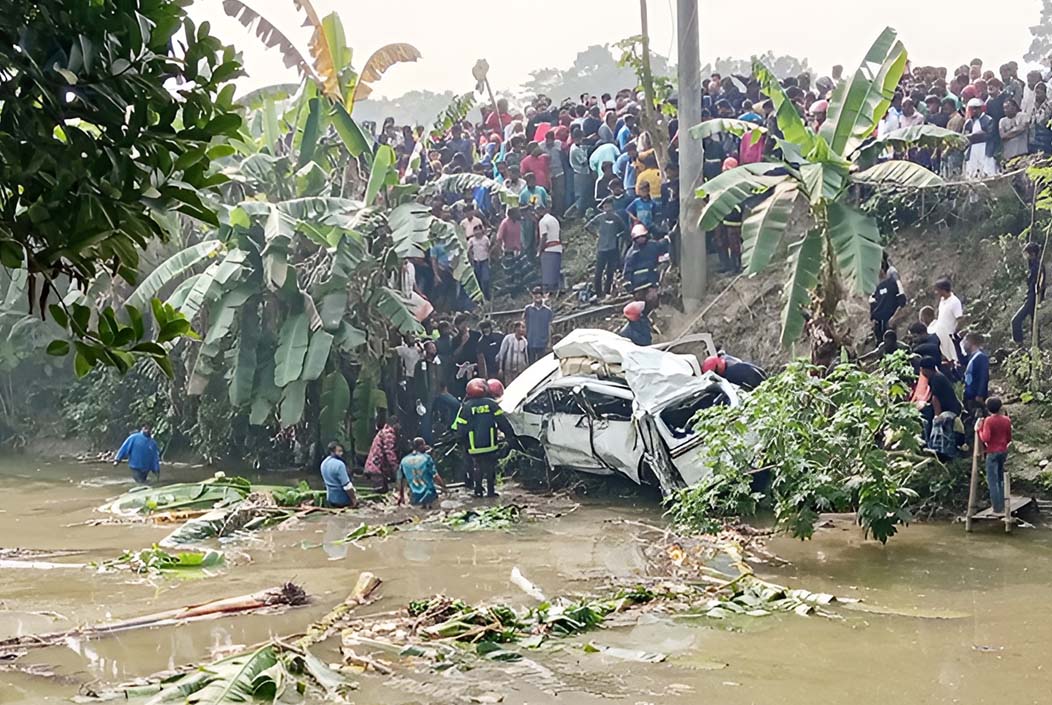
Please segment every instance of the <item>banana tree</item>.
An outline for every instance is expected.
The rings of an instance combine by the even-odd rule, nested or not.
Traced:
[[[833,357],[845,338],[835,328],[837,308],[849,291],[865,297],[877,284],[883,249],[877,221],[855,207],[856,186],[922,188],[941,185],[941,178],[919,164],[896,159],[875,163],[884,150],[911,144],[960,144],[961,135],[933,126],[898,130],[877,141],[872,135],[888,109],[907,62],[907,52],[891,28],[884,29],[852,76],[837,87],[830,101],[828,117],[817,132],[807,125],[772,73],[761,61],[754,61],[753,69],[762,91],[771,101],[782,137],[774,139],[781,160],[742,165],[709,180],[696,190],[697,197],[708,199],[699,222],[703,231],[713,230],[733,210],[742,208],[743,263],[749,275],[765,270],[788,238],[789,261],[782,318],[782,344],[788,345],[799,339],[806,322],[816,363]],[[689,135],[698,140],[720,131],[730,131],[740,135],[762,133],[764,128],[737,120],[714,120],[692,127]],[[801,224],[792,217],[797,207],[807,211]]]
[[[465,235],[451,224],[433,217],[424,202],[433,194],[483,186],[501,192],[503,187],[483,177],[467,175],[448,176],[424,187],[399,184],[389,147],[379,145],[357,158],[337,130],[311,127],[311,114],[321,98],[306,84],[293,102],[282,102],[274,122],[278,138],[271,140],[251,112],[238,147],[240,159],[228,159],[223,173],[228,177],[218,231],[163,261],[128,299],[132,303],[165,293],[167,303],[193,321],[204,336],[188,384],[191,395],[225,384],[230,403],[247,415],[250,424],[302,428],[311,442],[344,437],[349,411],[354,418],[359,447],[370,438],[380,370],[390,355],[391,343],[423,331],[400,284],[404,260],[438,244],[450,254],[454,275],[471,298],[482,297],[468,260]],[[345,165],[368,161],[369,177],[350,198],[342,197]]]

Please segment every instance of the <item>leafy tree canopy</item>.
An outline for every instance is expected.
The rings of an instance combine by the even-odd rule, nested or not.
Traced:
[[[82,288],[99,273],[106,272],[135,283],[140,251],[153,241],[166,240],[173,211],[217,226],[217,216],[198,194],[227,180],[210,168],[212,160],[230,148],[213,144],[216,137],[236,135],[242,123],[233,106],[234,86],[228,82],[241,71],[235,53],[210,35],[207,23],[196,28],[178,0],[9,0],[0,6],[0,261],[8,268],[28,271],[27,297],[38,314],[73,284]],[[112,312],[93,327],[86,311],[63,301],[53,308],[77,341],[78,370],[100,363],[125,369],[145,340],[140,317],[134,326],[117,330]],[[169,334],[182,335],[190,329],[174,319]],[[52,352],[62,352],[69,345],[58,345]]]
[[[1039,24],[1029,27],[1033,38],[1029,49],[1023,58],[1027,61],[1036,62],[1043,62],[1052,52],[1052,0],[1043,0]]]

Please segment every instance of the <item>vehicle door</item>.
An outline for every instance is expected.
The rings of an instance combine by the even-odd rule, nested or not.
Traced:
[[[594,453],[603,464],[640,484],[639,470],[643,449],[632,420],[632,394],[629,390],[616,389],[598,384],[586,384],[581,391],[584,404],[588,413],[591,426],[591,442]]]
[[[554,467],[562,466],[598,474],[612,474],[591,451],[591,432],[589,419],[573,385],[563,387],[549,387],[548,391],[551,396],[551,411],[545,422],[542,443],[550,464]]]

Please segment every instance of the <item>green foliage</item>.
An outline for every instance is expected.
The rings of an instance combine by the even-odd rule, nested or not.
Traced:
[[[137,684],[99,692],[91,691],[89,697],[79,698],[77,702],[88,702],[117,700],[156,705],[163,703],[192,703],[196,705],[228,705],[250,703],[266,703],[276,705],[290,697],[301,697],[305,694],[310,698],[343,700],[340,693],[352,686],[311,652],[277,641],[208,663],[162,680],[154,680],[147,684]]]
[[[516,505],[500,505],[481,509],[469,509],[449,515],[443,520],[443,524],[453,529],[473,531],[478,530],[507,530],[522,520],[522,508]]]
[[[61,414],[67,433],[92,439],[102,447],[108,447],[121,442],[127,434],[144,423],[152,425],[154,438],[163,450],[181,432],[174,424],[178,416],[167,389],[166,379],[141,362],[123,377],[114,370],[97,369],[71,385],[61,404]]]
[[[153,2],[105,0],[73,4],[56,0],[11,0],[0,9],[0,41],[5,79],[0,85],[0,253],[4,266],[28,271],[31,306],[41,314],[49,313],[48,302],[62,296],[67,280],[85,284],[104,271],[134,284],[141,251],[153,242],[169,239],[164,213],[178,212],[206,223],[217,224],[216,214],[201,197],[227,179],[213,170],[213,142],[236,135],[242,122],[232,103],[234,88],[227,82],[241,72],[232,48],[224,48],[204,24],[200,28],[187,18],[183,3],[167,0]],[[115,312],[101,313],[94,328],[79,310],[52,306],[50,312],[76,342],[75,370],[81,375],[97,363],[126,372],[137,357],[161,357],[158,339],[147,344],[139,331],[116,325]],[[155,320],[159,330],[178,319]],[[188,326],[167,340],[189,333]],[[60,353],[64,346],[56,343],[51,352]]]
[[[295,487],[287,488],[275,488],[270,491],[278,506],[285,507],[298,507],[308,503],[320,506],[324,503],[325,491],[314,490],[304,481],[300,481]]]
[[[466,93],[452,99],[447,107],[436,118],[431,129],[431,140],[442,139],[449,131],[453,125],[461,122],[466,119],[471,110],[475,107],[477,102],[474,93]]]
[[[707,441],[699,452],[710,478],[693,487],[682,490],[670,501],[668,515],[677,523],[709,532],[719,527],[722,517],[751,515],[761,503],[772,510],[779,527],[802,540],[811,536],[819,513],[855,510],[864,533],[884,543],[912,518],[911,509],[921,499],[910,486],[918,466],[935,462],[922,456],[919,413],[907,399],[908,391],[903,379],[909,367],[901,353],[887,360],[877,372],[870,373],[848,364],[838,365],[827,377],[819,376],[815,368],[798,361],[745,397],[739,407],[714,407],[701,411],[695,419],[696,429]],[[772,479],[764,496],[750,490],[751,471],[767,471]]]
[[[630,68],[637,78],[636,90],[643,91],[643,66],[642,35],[633,35],[614,44],[614,48],[621,52],[617,66]],[[673,79],[663,73],[659,67],[652,66],[653,74],[652,79],[654,94],[654,109],[671,116],[676,115],[676,110],[669,101],[676,91],[676,85]],[[587,90],[593,91],[594,87]],[[665,70],[669,70],[666,64]]]
[[[1022,402],[1027,403],[1052,401],[1052,377],[1049,373],[1052,368],[1052,351],[1038,349],[1036,356],[1030,348],[1015,349],[1006,357],[1001,366],[1002,373],[1011,390],[1019,394]],[[1036,389],[1031,388],[1033,379],[1039,381]]]
[[[134,573],[154,575],[187,570],[200,570],[217,567],[224,563],[223,553],[215,550],[170,553],[155,545],[150,548],[133,551],[125,550],[118,558],[92,564],[102,572],[114,570],[127,570]]]

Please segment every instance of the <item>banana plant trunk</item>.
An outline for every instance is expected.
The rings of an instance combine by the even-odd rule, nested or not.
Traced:
[[[836,314],[843,297],[843,289],[837,269],[836,256],[827,231],[823,232],[823,260],[819,282],[815,290],[812,305],[812,317],[807,327],[811,350],[811,363],[824,369],[836,362],[845,336],[836,330]]]

